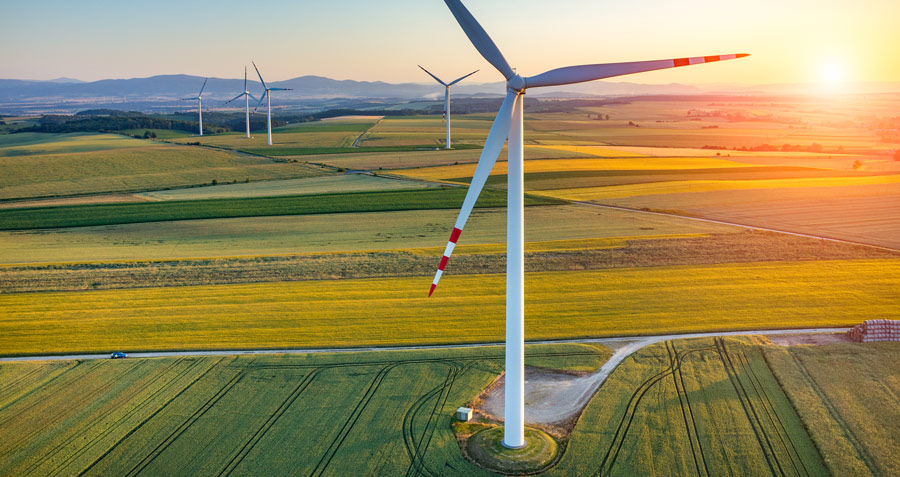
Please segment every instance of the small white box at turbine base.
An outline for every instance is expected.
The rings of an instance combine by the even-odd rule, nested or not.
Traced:
[[[472,417],[473,410],[471,408],[463,407],[459,407],[456,411],[455,416],[459,421],[468,422]]]

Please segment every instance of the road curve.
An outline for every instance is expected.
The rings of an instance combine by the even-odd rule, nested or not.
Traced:
[[[587,338],[529,341],[525,344],[595,343],[606,344],[627,343],[616,351],[597,373],[606,369],[610,372],[629,355],[641,348],[652,343],[674,339],[727,336],[832,333],[846,332],[849,328],[812,328],[804,329],[754,330],[644,336],[631,336],[600,338]],[[192,350],[128,353],[129,358],[180,357],[189,356],[220,356],[270,354],[348,353],[380,351],[431,350],[504,346],[503,342],[450,345],[435,345],[345,348],[305,348],[283,349],[233,350]],[[1,357],[0,362],[109,359],[110,353],[98,354]],[[129,350],[109,350],[112,352]]]

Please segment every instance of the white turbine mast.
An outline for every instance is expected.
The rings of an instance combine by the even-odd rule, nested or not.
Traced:
[[[198,100],[199,127],[199,135],[202,136],[203,134],[202,111],[202,93],[208,80],[207,77],[204,81],[200,91],[197,97],[185,98],[180,99],[183,101],[194,100]]]
[[[281,91],[292,90],[289,88],[270,88],[264,81],[255,63],[251,61],[255,69],[264,88],[264,93],[261,97],[256,107],[260,105],[263,99],[267,99],[267,121],[268,141],[268,145],[272,145],[271,118],[271,91]]]
[[[249,99],[252,98],[258,100],[247,90],[247,68],[245,65],[244,86],[244,91],[240,94],[229,100],[224,103],[227,104],[242,97],[245,97],[246,125],[246,138],[250,139],[250,122]]]
[[[445,101],[444,114],[446,125],[446,140],[445,149],[451,149],[450,118],[450,100],[449,95],[451,86],[472,75],[478,72],[480,70],[476,70],[457,79],[448,83],[443,81],[420,65],[417,66],[424,71],[439,83],[445,87]]]
[[[479,53],[503,75],[507,83],[507,94],[492,125],[456,223],[430,289],[429,296],[433,293],[464,226],[508,136],[508,188],[506,322],[504,437],[503,445],[510,448],[519,448],[526,445],[524,437],[524,212],[523,104],[525,91],[529,88],[564,85],[642,72],[745,57],[749,54],[735,54],[647,61],[573,66],[554,69],[535,76],[521,77],[507,62],[487,33],[459,0],[444,0],[459,24]]]

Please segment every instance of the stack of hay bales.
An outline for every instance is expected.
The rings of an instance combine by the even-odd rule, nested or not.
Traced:
[[[879,320],[868,320],[863,323],[852,328],[847,332],[849,338],[854,341],[861,342],[896,341],[900,341],[900,321],[881,319]]]

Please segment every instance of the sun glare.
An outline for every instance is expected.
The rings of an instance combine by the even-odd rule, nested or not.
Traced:
[[[825,89],[830,91],[834,91],[840,88],[845,80],[845,70],[844,66],[841,62],[832,60],[823,64],[820,70],[820,80]]]

